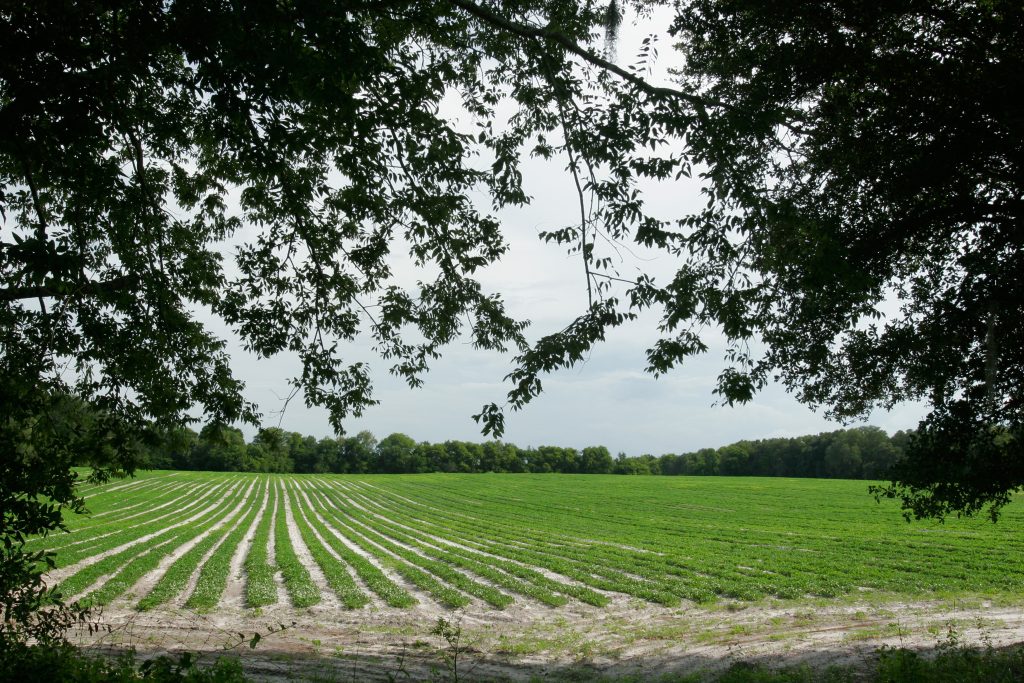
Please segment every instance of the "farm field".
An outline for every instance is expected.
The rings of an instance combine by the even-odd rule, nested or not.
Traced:
[[[57,565],[48,578],[66,596],[100,607],[105,635],[82,634],[92,644],[156,650],[182,648],[216,651],[261,632],[266,640],[249,656],[263,676],[280,677],[308,665],[337,671],[339,680],[387,674],[391,666],[429,666],[448,644],[432,630],[439,617],[459,626],[479,675],[517,678],[587,667],[613,675],[636,673],[636,667],[665,671],[711,669],[729,657],[838,658],[884,643],[934,643],[949,635],[1001,642],[1024,641],[1024,512],[1012,503],[995,526],[984,519],[905,523],[893,503],[876,504],[861,481],[575,475],[269,475],[159,471],[84,489],[90,514],[67,520],[71,532],[31,541],[32,549],[53,548]]]

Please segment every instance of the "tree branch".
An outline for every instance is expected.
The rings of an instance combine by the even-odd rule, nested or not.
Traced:
[[[450,0],[451,4],[455,5],[481,21],[525,38],[539,38],[552,41],[591,64],[614,74],[650,95],[683,100],[697,107],[701,114],[706,115],[706,107],[725,107],[725,103],[705,98],[673,88],[655,86],[593,52],[582,47],[572,38],[548,25],[544,27],[536,27],[511,21],[486,8],[466,0]]]
[[[26,287],[9,287],[0,289],[0,301],[8,302],[26,299],[47,297],[52,298],[62,298],[72,296],[94,296],[100,294],[118,292],[137,286],[137,279],[132,276],[120,276],[104,281],[90,281],[83,284],[76,283],[65,287],[56,287],[43,285]]]

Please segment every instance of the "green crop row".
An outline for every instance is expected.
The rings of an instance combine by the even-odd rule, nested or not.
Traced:
[[[243,520],[231,530],[202,566],[192,593],[185,603],[186,607],[194,609],[210,609],[216,607],[226,588],[232,558],[245,535],[251,527],[256,517],[264,507],[269,496],[269,484],[265,479],[256,483],[254,495],[248,512]],[[276,599],[276,589],[274,593]]]
[[[105,604],[122,593],[146,572],[156,567],[162,557],[215,522],[228,507],[236,504],[241,495],[237,491],[215,507],[202,512],[194,519],[158,534],[144,543],[139,543],[104,558],[83,568],[58,584],[57,590],[64,596],[74,596],[95,583],[100,577],[113,574],[101,587],[89,595],[83,602],[93,604]]]
[[[450,551],[442,548],[428,542],[433,539],[411,534],[409,530],[401,528],[384,520],[364,514],[353,508],[349,508],[346,513],[353,520],[384,535],[388,538],[427,556],[446,563],[452,566],[467,570],[499,586],[520,594],[529,596],[551,606],[560,606],[567,602],[566,598],[553,592],[541,582],[525,582],[502,570],[507,568],[490,564],[491,558],[477,553],[475,558],[471,554]],[[531,579],[541,575],[534,573]]]
[[[369,602],[369,598],[356,584],[347,567],[330,552],[317,536],[307,519],[305,511],[299,504],[295,491],[289,486],[289,496],[292,515],[304,543],[323,574],[328,584],[345,607],[352,609],[361,607]]]
[[[83,543],[91,543],[106,535],[127,528],[127,519],[136,519],[136,523],[142,523],[162,514],[158,511],[165,505],[190,497],[194,492],[186,490],[187,483],[180,483],[164,491],[144,491],[138,493],[139,501],[129,507],[138,511],[109,517],[95,518],[85,515],[69,516],[66,522],[69,526],[70,533],[58,533],[50,536],[33,538],[26,544],[26,548],[33,550],[44,548],[53,551]]]
[[[349,526],[331,503],[323,499],[323,492],[317,492],[316,503],[319,511],[332,522],[333,528],[337,530],[348,540],[376,558],[381,564],[393,570],[403,578],[430,595],[434,599],[447,608],[455,609],[467,605],[470,601],[464,594],[447,586],[428,573],[401,559],[394,554],[375,544]]]
[[[244,565],[246,577],[245,593],[247,606],[256,608],[277,602],[277,589],[274,579],[274,570],[269,561],[269,542],[277,497],[277,488],[272,480],[269,486],[268,499],[259,523],[256,528]]]
[[[357,517],[357,510],[348,509],[346,515],[349,525],[371,542],[409,563],[427,571],[442,580],[464,592],[479,598],[496,608],[502,608],[512,603],[513,599],[501,591],[473,580],[456,570],[446,563],[435,560],[396,543],[378,533],[368,524]],[[332,497],[332,492],[328,492],[328,497]]]
[[[524,546],[516,535],[498,527],[476,523],[468,524],[458,519],[448,519],[445,524],[451,529],[467,532],[463,539],[464,543],[489,554],[503,557],[530,565],[541,567],[600,590],[623,593],[669,606],[679,605],[679,597],[653,583],[627,575],[625,569],[611,568],[592,561],[582,553],[566,550],[562,553],[546,553]]]
[[[372,591],[380,597],[389,605],[395,607],[410,607],[418,602],[410,594],[392,581],[378,568],[364,557],[355,552],[339,539],[333,530],[328,529],[310,507],[301,493],[297,498],[298,506],[306,522],[341,559],[354,569],[357,575],[367,586]]]
[[[292,603],[296,607],[308,607],[320,602],[321,598],[318,587],[313,583],[309,573],[299,560],[292,545],[287,519],[289,505],[287,496],[283,490],[279,490],[277,502],[275,529],[275,562],[281,574]],[[284,483],[278,480],[279,489]]]
[[[492,567],[530,582],[520,591],[550,605],[563,604],[566,600],[552,593],[560,593],[600,607],[608,603],[607,598],[585,586],[575,583],[565,583],[553,580],[532,568],[496,556],[470,550],[462,546],[464,539],[451,533],[446,526],[438,524],[425,525],[418,520],[405,514],[399,509],[388,509],[369,499],[362,499],[365,504],[376,507],[391,519],[402,523],[406,535],[413,529],[420,532],[409,539],[430,542],[442,539],[458,545],[447,544],[443,550],[431,551],[440,559],[465,567],[487,578]],[[378,519],[376,523],[386,528],[395,529],[394,525],[390,525]],[[530,588],[530,583],[539,590]]]
[[[165,572],[149,592],[137,603],[137,609],[142,610],[151,609],[172,599],[183,591],[202,560],[223,539],[230,538],[230,532],[238,526],[247,528],[246,520],[250,523],[258,509],[250,495],[254,488],[258,489],[257,483],[253,482],[250,486],[243,506],[229,518],[225,519],[222,524],[189,550],[180,556]]]
[[[670,606],[686,600],[830,597],[868,590],[910,594],[963,592],[1000,594],[1024,592],[1024,533],[1024,512],[1008,505],[998,526],[979,520],[949,520],[943,525],[904,522],[890,502],[875,503],[865,492],[866,482],[740,478],[636,477],[585,475],[459,475],[265,476],[247,493],[235,487],[233,495],[248,497],[233,515],[223,508],[226,487],[253,484],[253,475],[208,473],[143,473],[137,482],[114,482],[82,489],[93,515],[68,515],[71,533],[29,540],[31,549],[57,550],[57,565],[65,568],[107,552],[111,555],[79,568],[59,585],[62,592],[79,594],[109,576],[91,597],[104,602],[179,553],[138,606],[146,609],[170,600],[195,576],[198,584],[188,604],[209,609],[219,602],[243,537],[253,533],[253,544],[245,559],[246,601],[252,607],[277,601],[276,571],[280,571],[292,605],[315,604],[318,589],[291,544],[305,546],[319,571],[308,565],[346,607],[358,607],[375,598],[395,607],[415,604],[415,597],[390,577],[398,577],[449,608],[467,604],[471,595],[500,608],[522,595],[554,607],[572,599],[602,606],[614,592]]]
[[[145,536],[177,524],[194,515],[226,488],[230,485],[225,483],[194,492],[184,504],[176,506],[174,511],[160,514],[97,538],[70,546],[57,553],[55,559],[57,567],[71,566],[84,559],[128,543],[132,543]]]

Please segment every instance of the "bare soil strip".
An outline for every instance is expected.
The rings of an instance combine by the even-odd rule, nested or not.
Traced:
[[[266,513],[270,495],[268,483],[261,481],[263,485],[263,496],[259,511],[254,518],[248,530],[241,540],[231,560],[228,581],[220,601],[220,606],[229,610],[243,610],[245,599],[245,589],[244,562],[250,550],[256,530],[261,520]],[[202,565],[209,558],[205,558],[197,570],[190,579],[189,585],[183,593],[183,597],[175,604],[181,607],[195,588]]]
[[[869,664],[876,649],[882,645],[927,650],[954,638],[958,643],[997,647],[1024,642],[1024,603],[905,601],[876,598],[869,602],[841,603],[789,601],[750,606],[724,604],[711,608],[663,608],[620,596],[604,609],[573,602],[560,608],[537,608],[522,600],[501,611],[473,605],[453,614],[424,603],[412,609],[339,610],[331,614],[281,605],[265,607],[260,617],[245,609],[221,608],[213,620],[181,610],[160,609],[145,613],[107,608],[100,620],[114,629],[113,635],[78,634],[81,645],[115,648],[132,643],[144,654],[186,649],[215,655],[237,641],[237,633],[265,632],[268,624],[296,625],[266,638],[254,652],[246,648],[241,661],[249,673],[263,680],[292,680],[315,674],[319,679],[362,680],[398,675],[400,658],[415,680],[429,678],[431,668],[442,667],[443,642],[429,633],[440,616],[458,623],[469,651],[464,654],[459,678],[527,680],[573,674],[577,680],[591,675],[657,677],[663,674],[721,670],[741,660],[780,666],[804,664],[814,667]]]
[[[108,557],[133,547],[138,547],[140,552],[145,548],[148,541],[168,531],[185,525],[204,515],[219,505],[220,500],[207,501],[213,496],[214,491],[210,490],[197,500],[169,514],[174,514],[196,506],[200,506],[190,516],[176,523],[172,524],[128,542],[88,557],[75,564],[54,570],[46,575],[46,581],[48,585],[54,585],[84,568]],[[99,582],[105,581],[107,577],[102,577]],[[158,519],[168,516],[164,515]]]
[[[251,482],[237,506],[225,512],[222,516],[213,526],[194,538],[179,546],[161,560],[157,568],[144,575],[127,591],[118,600],[123,601],[126,608],[134,605],[151,590],[171,565],[179,558],[205,539],[209,535],[215,533],[237,514],[247,506],[255,482]]]
[[[281,572],[276,569],[276,542],[275,533],[278,511],[280,506],[276,501],[272,512],[268,542],[267,560],[271,567],[275,567],[273,576],[276,590],[276,598],[274,603],[270,605],[271,609],[275,605],[290,605],[290,602]],[[277,500],[278,502],[282,493],[280,486],[276,492]],[[270,486],[279,486],[279,483],[272,480]]]
[[[290,487],[285,486],[280,493],[284,496],[284,507],[288,534],[294,553],[308,572],[313,583],[320,588],[320,603],[307,608],[315,613],[334,612],[346,609],[329,586],[325,576],[303,540],[294,516],[299,513],[292,506],[292,491]]]

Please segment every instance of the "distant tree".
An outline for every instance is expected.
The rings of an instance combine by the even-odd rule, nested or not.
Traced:
[[[190,469],[189,464],[191,456],[199,440],[199,434],[187,426],[171,427],[162,434],[157,448],[150,450],[154,453],[151,466],[155,468],[178,469]]]
[[[448,471],[448,452],[443,444],[433,444],[426,442],[422,442],[417,445],[416,450],[416,457],[418,461],[422,462],[422,471],[429,472],[441,472]]]
[[[825,477],[834,478],[857,478],[861,476],[863,464],[861,447],[856,439],[847,432],[832,435],[825,450],[823,472]]]
[[[364,473],[375,471],[377,440],[369,431],[364,430],[351,437],[343,438],[341,442],[341,454],[339,471],[353,473]]]
[[[880,479],[889,475],[902,454],[893,444],[892,440],[882,429],[875,427],[861,427],[851,431],[855,433],[860,450],[862,465],[858,477],[868,479]]]
[[[482,453],[479,445],[458,441],[446,441],[442,446],[445,452],[444,460],[437,471],[448,472],[467,472],[478,471],[480,458]]]
[[[719,457],[718,453],[715,449],[705,448],[696,452],[694,460],[695,469],[694,474],[709,475],[715,475],[719,474]]]
[[[529,471],[535,473],[572,473],[576,471],[578,456],[575,449],[552,446],[541,446],[529,452]]]
[[[498,441],[491,440],[482,444],[480,466],[481,471],[490,472],[522,472],[526,470],[519,450],[516,446]]]
[[[616,474],[635,475],[645,475],[658,474],[659,463],[657,459],[648,454],[636,457],[628,457],[623,453],[619,453],[613,465],[612,473]]]
[[[345,471],[343,468],[344,464],[342,458],[342,445],[339,439],[335,438],[322,438],[316,442],[315,448],[314,469],[310,471],[317,473],[341,473]]]
[[[293,471],[300,473],[321,473],[329,471],[328,465],[320,459],[322,454],[318,448],[316,439],[311,436],[304,436],[298,433],[292,432],[289,436],[288,446],[289,456],[293,464]]]
[[[739,442],[718,449],[717,453],[718,459],[718,472],[723,475],[735,475],[748,474],[750,470],[750,447],[748,443],[744,442]]]
[[[579,464],[576,470],[580,473],[588,473],[604,474],[612,472],[613,461],[610,453],[606,447],[602,446],[591,446],[583,449],[580,453]]]
[[[291,435],[279,427],[261,428],[251,443],[250,456],[255,458],[258,471],[267,472],[294,472],[294,463],[291,458]]]
[[[386,473],[401,473],[406,471],[412,456],[417,447],[416,441],[404,434],[393,433],[380,441],[377,445],[374,471]]]
[[[192,451],[190,462],[192,469],[216,471],[244,471],[251,468],[247,444],[240,429],[212,423],[202,429]]]

